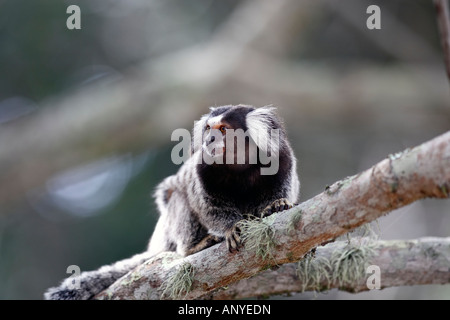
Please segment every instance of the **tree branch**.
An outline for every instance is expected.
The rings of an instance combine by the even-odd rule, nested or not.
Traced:
[[[379,217],[393,210],[423,198],[448,198],[450,187],[450,131],[421,145],[390,156],[364,172],[337,182],[315,197],[291,209],[258,221],[250,221],[243,225],[243,236],[246,240],[244,248],[235,254],[229,254],[224,242],[195,254],[181,259],[173,254],[164,254],[151,259],[117,281],[108,289],[95,297],[99,299],[124,299],[199,298],[216,289],[255,275],[271,267],[299,260],[312,249]]]
[[[359,243],[353,239],[351,244],[341,241],[318,247],[312,259],[307,258],[299,263],[286,264],[275,270],[268,270],[255,276],[230,285],[225,289],[219,289],[209,295],[208,298],[221,300],[230,299],[240,299],[258,296],[267,296],[294,292],[317,291],[329,290],[334,288],[354,293],[369,290],[367,280],[371,273],[365,273],[367,266],[374,265],[380,267],[380,289],[391,287],[432,284],[449,284],[450,270],[450,238],[423,238],[415,240],[374,241]],[[338,262],[342,253],[350,250],[361,250],[364,248],[370,248],[369,253],[360,278],[354,278],[348,283],[342,280],[343,274],[338,274],[339,268],[329,268]],[[310,273],[306,278],[301,273],[301,269],[306,267]],[[354,251],[353,254],[360,252]]]
[[[443,50],[447,76],[450,81],[450,16],[449,11],[448,0],[434,0],[434,3],[436,11],[438,25],[441,39],[441,43]]]

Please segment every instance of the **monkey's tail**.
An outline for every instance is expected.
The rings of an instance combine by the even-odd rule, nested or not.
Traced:
[[[47,300],[87,300],[92,298],[99,293],[106,289],[117,280],[130,271],[153,256],[148,252],[144,252],[133,256],[133,257],[120,261],[113,264],[104,266],[97,270],[93,271],[83,272],[78,276],[72,276],[62,281],[62,283],[57,287],[50,288],[45,292],[44,297]]]

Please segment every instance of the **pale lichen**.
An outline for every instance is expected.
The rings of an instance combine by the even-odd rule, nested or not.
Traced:
[[[330,269],[331,271],[331,264],[330,260],[325,257],[316,257],[310,252],[303,259],[298,262],[297,267],[297,277],[301,280],[302,284],[302,292],[312,288],[313,291],[321,291],[321,289],[328,289],[331,282]],[[325,285],[325,288],[322,287]]]
[[[296,210],[291,216],[290,221],[289,219],[288,232],[290,233],[294,232],[297,227],[298,224],[301,220],[303,215],[303,211],[300,209],[296,209]]]
[[[241,238],[245,245],[246,250],[254,251],[263,261],[270,257],[273,257],[272,253],[274,249],[277,244],[274,237],[274,231],[272,225],[274,215],[264,218],[258,218],[247,220],[243,220],[238,223],[238,226],[241,231]]]
[[[189,293],[192,286],[194,280],[195,272],[194,267],[189,263],[183,263],[165,280],[161,286],[162,291],[161,297],[167,297],[171,299],[177,299],[181,298],[184,292],[184,297]]]
[[[341,287],[351,287],[357,284],[365,275],[370,260],[375,253],[373,246],[369,244],[356,246],[351,244],[346,246],[343,250],[336,250],[331,256],[332,275],[331,279]]]
[[[298,262],[297,269],[297,275],[302,283],[302,291],[310,290],[315,291],[322,291],[327,290],[334,284],[340,287],[352,287],[361,281],[365,274],[370,260],[375,252],[372,244],[365,244],[359,245],[349,244],[339,249],[335,250],[329,255],[319,255],[315,256],[309,252],[303,259]]]

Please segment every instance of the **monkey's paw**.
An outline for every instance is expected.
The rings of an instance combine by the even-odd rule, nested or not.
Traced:
[[[275,200],[272,204],[268,206],[263,210],[261,214],[261,218],[263,218],[269,216],[274,213],[290,209],[295,205],[289,201],[289,200],[285,198],[280,198],[282,199]]]
[[[239,251],[239,246],[241,245],[240,230],[236,223],[233,227],[225,232],[225,238],[227,246],[229,252]]]

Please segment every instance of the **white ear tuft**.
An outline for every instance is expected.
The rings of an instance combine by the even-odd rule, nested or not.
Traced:
[[[275,112],[276,108],[272,106],[263,106],[265,107],[258,108],[248,113],[246,117],[246,122],[250,137],[253,139],[256,144],[262,151],[267,152],[270,148],[270,130],[272,129],[273,121],[276,116]]]
[[[200,119],[200,120],[194,122],[193,133],[191,149],[191,154],[194,154],[198,149],[199,151],[202,147],[203,137],[203,132],[206,125],[207,118],[209,117],[209,114],[204,114]]]

